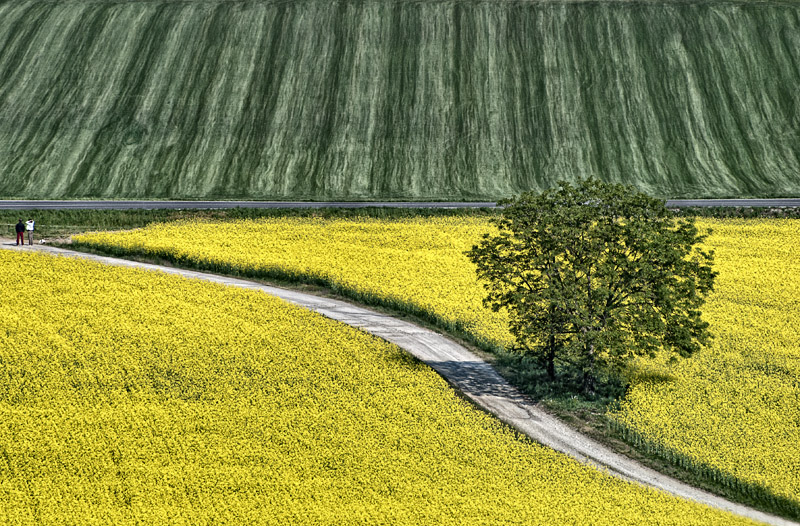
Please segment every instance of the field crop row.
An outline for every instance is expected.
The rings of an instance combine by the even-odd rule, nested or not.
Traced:
[[[670,366],[657,359],[632,364],[630,392],[609,418],[637,443],[691,469],[793,514],[800,508],[800,335],[800,263],[800,222],[795,220],[702,220],[701,225],[716,230],[706,244],[717,251],[718,284],[704,311],[716,337],[712,345],[691,359]],[[504,317],[481,307],[483,292],[463,252],[492,228],[486,218],[440,218],[397,220],[331,220],[295,218],[224,223],[200,222],[156,225],[132,232],[90,234],[74,238],[77,243],[116,253],[141,254],[166,258],[181,264],[241,274],[318,281],[356,297],[424,315],[447,329],[465,332],[486,347],[501,347],[511,342]]]
[[[394,346],[261,293],[64,258],[0,251],[0,474],[0,523],[9,525],[158,524],[697,524],[743,524],[747,521],[613,478],[524,439],[457,397],[444,380]]]
[[[600,175],[662,197],[799,196],[800,145],[797,122],[800,78],[800,6],[794,1],[748,2],[710,1],[584,2],[562,1],[225,1],[0,0],[0,191],[4,197],[46,198],[85,197],[132,198],[362,199],[489,199],[552,186],[565,177]]]

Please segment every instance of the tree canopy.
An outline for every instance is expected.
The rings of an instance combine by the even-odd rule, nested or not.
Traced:
[[[563,181],[555,188],[539,194],[527,193],[499,203],[505,207],[501,217],[496,220],[497,233],[487,235],[467,253],[488,293],[483,303],[494,310],[507,309],[510,315],[510,329],[519,350],[537,357],[547,366],[548,375],[555,379],[557,362],[581,371],[584,391],[592,393],[598,370],[619,371],[631,357],[665,351],[687,357],[709,342],[711,335],[700,309],[714,285],[713,253],[700,247],[708,233],[700,233],[692,218],[677,218],[665,207],[665,202],[648,196],[630,187],[587,179],[573,185]]]

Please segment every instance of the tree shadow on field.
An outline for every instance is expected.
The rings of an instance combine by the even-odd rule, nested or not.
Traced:
[[[629,384],[625,377],[605,371],[598,372],[595,381],[595,390],[593,394],[586,394],[583,389],[583,372],[571,366],[556,364],[556,380],[552,379],[548,376],[545,365],[536,359],[519,353],[503,352],[497,354],[493,365],[510,383],[515,385],[526,395],[537,402],[545,401],[556,404],[566,409],[580,408],[587,405],[604,407],[624,396]]]
[[[626,373],[626,376],[630,385],[645,383],[657,384],[662,383],[671,383],[678,380],[677,376],[670,372],[662,369],[657,369],[650,367],[639,365],[631,365]]]
[[[515,400],[519,398],[520,391],[514,387],[502,377],[488,363],[481,361],[435,361],[427,364],[462,392],[479,397],[487,396]]]
[[[497,353],[492,364],[482,360],[444,360],[423,362],[409,354],[390,356],[389,360],[404,368],[431,367],[459,391],[475,396],[502,397],[517,401],[523,395],[529,401],[538,402],[543,401],[554,402],[563,407],[576,406],[574,407],[606,405],[625,394],[625,385],[622,379],[609,375],[598,375],[596,392],[592,397],[582,393],[582,373],[563,367],[557,369],[557,378],[554,382],[547,375],[546,370],[538,361],[522,355],[510,353]]]
[[[405,353],[389,356],[386,360],[402,368],[417,371],[430,368],[446,379],[449,383],[462,392],[477,396],[493,396],[497,397],[518,398],[520,391],[514,387],[505,379],[489,364],[481,360],[470,360],[464,361],[454,360],[432,361],[424,362],[409,354]]]

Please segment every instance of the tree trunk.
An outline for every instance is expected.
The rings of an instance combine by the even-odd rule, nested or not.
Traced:
[[[595,393],[595,378],[594,374],[595,364],[595,348],[593,343],[589,343],[585,345],[586,357],[586,364],[583,373],[583,385],[582,387],[585,394],[593,397]]]
[[[550,380],[556,380],[555,366],[554,364],[556,352],[556,344],[554,335],[551,334],[548,341],[547,362],[547,373]]]
[[[584,392],[587,396],[595,396],[595,378],[592,370],[584,370],[583,383],[582,387]]]

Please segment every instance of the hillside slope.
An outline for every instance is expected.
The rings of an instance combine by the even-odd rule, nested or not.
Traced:
[[[279,199],[485,199],[548,186],[558,179],[589,175],[631,183],[657,196],[800,196],[800,3],[642,2],[580,3],[345,1],[204,2],[72,0],[57,2],[0,0],[0,196],[38,198],[73,197],[233,197]]]

